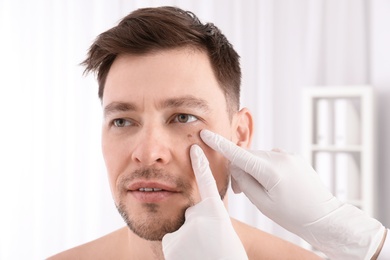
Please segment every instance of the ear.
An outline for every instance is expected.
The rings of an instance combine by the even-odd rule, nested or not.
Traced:
[[[234,142],[239,146],[245,148],[249,148],[251,144],[253,135],[253,118],[250,112],[247,108],[242,108],[235,116],[234,128],[233,130],[234,132],[232,136],[233,136],[233,142]]]

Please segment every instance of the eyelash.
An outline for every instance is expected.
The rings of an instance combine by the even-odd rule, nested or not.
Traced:
[[[123,127],[127,127],[131,125],[133,125],[135,124],[130,121],[130,120],[123,118],[119,118],[112,120],[112,123],[111,124],[115,127],[121,128]],[[126,124],[123,126],[121,126],[117,124]]]
[[[176,121],[173,123],[180,123],[184,124],[185,123],[189,123],[199,120],[199,118],[195,116],[190,114],[181,113],[179,114],[174,115],[173,120],[171,121]],[[179,122],[178,119],[181,116],[189,116],[187,117],[192,118],[195,119],[189,122]]]
[[[199,120],[200,119],[196,116],[189,114],[182,113],[178,114],[175,114],[170,121],[170,122],[174,123],[178,123],[182,124],[191,123]],[[118,118],[113,120],[112,121],[112,125],[118,128],[126,127],[134,125],[134,123],[130,120],[123,118]],[[188,116],[188,118],[193,118],[192,119],[187,119],[190,121],[184,122],[180,122],[179,119],[180,116]],[[122,126],[117,125],[120,124],[126,124]]]

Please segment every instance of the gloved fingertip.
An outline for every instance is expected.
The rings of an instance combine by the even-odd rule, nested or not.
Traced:
[[[220,197],[214,176],[213,175],[209,166],[209,162],[206,156],[203,151],[199,145],[195,144],[191,146],[190,151],[191,162],[193,170],[198,187],[201,199],[203,200],[210,197],[216,197],[220,198]]]
[[[199,175],[197,176],[204,174],[205,167],[208,167],[209,164],[207,159],[203,151],[199,145],[195,144],[193,144],[190,148],[190,156],[193,169],[196,176]]]
[[[193,144],[190,148],[190,154],[195,156],[197,157],[202,156],[202,151],[199,145],[195,144]]]
[[[208,142],[212,141],[212,140],[215,135],[214,133],[209,130],[206,129],[202,129],[204,130],[201,130],[200,135],[201,139],[207,143]]]

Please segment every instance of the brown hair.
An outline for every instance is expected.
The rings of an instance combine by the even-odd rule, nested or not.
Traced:
[[[182,10],[178,8],[166,6],[167,7],[148,8],[144,8],[136,10],[125,17],[120,21],[118,25],[99,35],[89,49],[88,56],[82,63],[86,68],[84,73],[96,72],[99,86],[98,98],[102,99],[104,90],[105,80],[112,64],[117,56],[121,54],[144,54],[156,51],[181,47],[193,47],[206,52],[211,62],[211,66],[220,85],[225,94],[229,112],[237,111],[239,107],[241,77],[241,73],[239,61],[239,56],[225,37],[217,27],[211,23],[202,24],[196,16],[191,12]]]

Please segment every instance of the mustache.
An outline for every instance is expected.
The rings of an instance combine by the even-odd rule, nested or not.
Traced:
[[[191,186],[189,182],[185,181],[179,176],[175,176],[171,173],[163,169],[156,168],[152,167],[142,167],[144,168],[137,169],[132,172],[128,175],[123,176],[119,181],[119,186],[125,189],[130,183],[139,179],[145,180],[149,180],[160,181],[165,183],[170,184],[182,189],[191,189]]]

